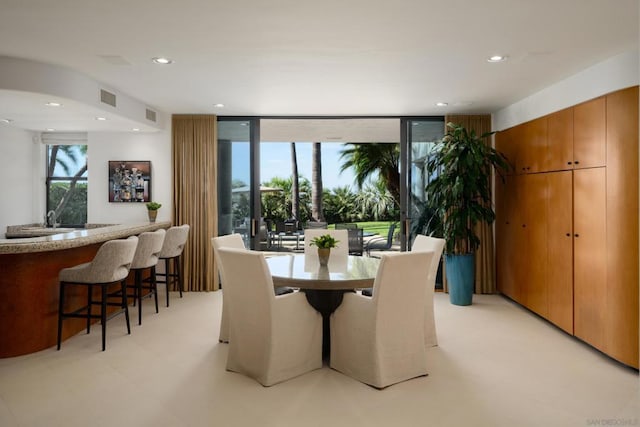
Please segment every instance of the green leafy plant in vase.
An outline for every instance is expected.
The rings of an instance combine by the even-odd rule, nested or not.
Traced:
[[[427,199],[427,208],[432,213],[431,229],[446,240],[445,251],[445,264],[451,302],[456,305],[471,305],[474,282],[474,252],[481,244],[476,225],[482,223],[491,224],[496,217],[492,206],[491,187],[491,180],[493,171],[501,176],[512,169],[504,155],[492,148],[488,139],[494,132],[478,135],[473,131],[453,123],[447,123],[447,132],[442,140],[435,143],[427,162],[427,176],[433,177],[426,187]]]
[[[149,222],[154,222],[156,221],[157,213],[158,209],[162,206],[160,203],[154,202],[147,202],[146,205],[148,212]]]
[[[331,248],[336,248],[339,241],[329,234],[324,234],[314,238],[310,241],[310,245],[318,247],[318,256],[319,262],[321,266],[327,266],[330,255]]]

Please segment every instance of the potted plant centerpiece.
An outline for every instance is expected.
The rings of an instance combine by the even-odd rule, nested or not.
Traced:
[[[148,212],[149,222],[154,222],[156,221],[157,213],[158,209],[162,206],[160,203],[154,202],[147,202],[146,205]]]
[[[330,255],[331,248],[336,248],[339,241],[329,234],[324,234],[314,238],[310,241],[310,245],[318,247],[318,256],[319,262],[321,266],[327,266]]]
[[[426,187],[428,205],[441,229],[441,234],[446,241],[445,248],[445,263],[451,303],[457,305],[471,305],[474,286],[474,251],[480,246],[480,239],[476,230],[476,224],[483,222],[491,224],[496,217],[491,202],[491,174],[494,169],[500,176],[511,167],[504,155],[497,151],[484,141],[495,132],[490,132],[479,136],[460,125],[447,123],[447,132],[441,141],[437,142],[427,162],[428,176],[435,176]]]

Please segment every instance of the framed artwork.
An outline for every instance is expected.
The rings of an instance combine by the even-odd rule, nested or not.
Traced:
[[[109,202],[120,203],[145,203],[151,200],[151,161],[108,161],[109,173]]]

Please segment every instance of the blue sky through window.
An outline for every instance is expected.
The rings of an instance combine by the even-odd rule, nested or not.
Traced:
[[[291,160],[290,143],[274,142],[261,142],[260,183],[268,182],[273,177],[287,178],[291,176]],[[322,154],[322,166],[323,188],[332,189],[336,187],[349,186],[355,191],[354,174],[350,169],[340,173],[341,162],[339,152],[344,148],[343,143],[323,142],[321,146]],[[240,180],[245,183],[249,183],[249,143],[233,143],[232,163],[233,179]],[[312,149],[312,142],[296,142],[296,149],[299,174],[311,181]]]

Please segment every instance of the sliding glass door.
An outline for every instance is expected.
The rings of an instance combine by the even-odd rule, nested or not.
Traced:
[[[245,118],[218,118],[218,214],[219,220],[218,235],[224,235],[234,233],[238,233],[242,236],[247,248],[255,248],[255,243],[257,223],[255,219],[260,217],[260,201],[254,189],[259,181],[259,174],[255,165],[259,164],[259,151],[252,148],[259,139],[259,125],[257,119]]]
[[[435,142],[441,139],[444,135],[444,117],[427,117],[423,118],[402,119],[401,128],[402,139],[401,148],[401,171],[403,186],[401,217],[403,226],[402,243],[403,250],[409,250],[414,239],[417,234],[430,234],[429,221],[431,214],[426,206],[427,196],[425,188],[430,178],[426,171],[426,164],[429,153]]]
[[[428,234],[425,188],[429,178],[425,173],[426,157],[435,140],[442,138],[444,130],[444,119],[440,117],[399,118],[276,118],[218,117],[218,154],[219,234],[241,233],[247,247],[254,249],[268,249],[273,243],[266,229],[273,222],[295,219],[297,223],[316,222],[336,223],[357,222],[362,226],[378,223],[384,229],[373,231],[385,238],[390,224],[400,222],[397,229],[402,250],[409,250],[416,233]],[[311,200],[313,193],[322,193],[321,217],[316,218],[318,209]],[[314,190],[314,171],[321,165],[320,191]],[[358,174],[364,171],[366,177],[361,188],[356,182]],[[342,154],[351,150],[356,164],[343,168],[350,160],[349,154]],[[294,174],[298,176],[297,192],[292,192]],[[315,162],[314,146],[318,146],[317,154],[322,160]],[[388,163],[395,166],[389,171]]]

